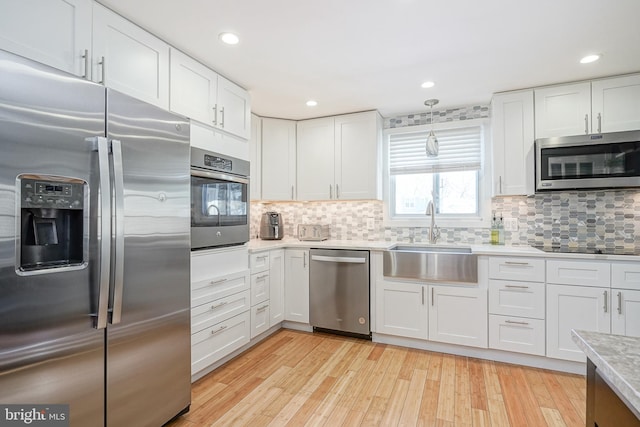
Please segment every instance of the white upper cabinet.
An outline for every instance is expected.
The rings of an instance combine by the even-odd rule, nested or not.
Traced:
[[[92,0],[3,0],[0,15],[0,48],[85,78],[90,78],[90,58],[92,22]]]
[[[250,107],[250,97],[245,90],[219,75],[212,70],[181,52],[175,49],[171,49],[171,110],[195,120],[247,140],[250,135],[251,120]]]
[[[381,175],[382,119],[376,111],[369,112],[337,116],[335,120],[335,179],[336,189],[335,198],[348,200],[361,199],[381,199]]]
[[[249,153],[249,141],[238,138],[232,135],[224,133],[213,127],[204,125],[191,120],[191,146],[200,148],[222,154],[224,156],[230,156],[245,160],[250,160]]]
[[[640,129],[640,75],[634,75],[621,77],[598,80],[592,82],[592,113],[594,122],[592,122],[592,133],[634,130]]]
[[[586,134],[590,133],[591,125],[590,119],[591,111],[591,84],[587,82],[535,89],[535,138],[542,138]]]
[[[250,98],[248,92],[243,89],[239,86],[221,76],[218,76],[218,85],[216,111],[217,115],[216,126],[228,133],[238,136],[245,139],[249,139],[251,125]]]
[[[493,164],[493,195],[497,196],[508,195],[529,195],[534,193],[534,113],[533,90],[513,92],[493,95],[492,103],[492,142]]]
[[[295,200],[296,166],[296,122],[289,120],[262,118],[262,144],[261,153],[262,157],[261,164],[262,171],[261,176],[262,185],[261,196],[263,200]]]
[[[172,111],[211,126],[215,125],[215,116],[214,107],[216,103],[217,87],[217,74],[208,68],[179,51],[171,48],[170,107]]]
[[[535,89],[535,138],[541,138],[633,130],[640,130],[640,75],[630,75],[579,83]]]
[[[261,200],[261,176],[262,172],[261,163],[262,137],[262,119],[255,115],[251,115],[251,137],[249,143],[250,176],[250,200]]]
[[[334,177],[335,150],[334,137],[334,117],[319,118],[297,122],[297,164],[298,200],[327,200],[335,198]]]
[[[100,5],[95,3],[93,19],[93,53],[92,58],[93,68],[92,79],[97,82],[146,102],[156,105],[165,109],[169,109],[169,46],[161,40],[115,13]]]
[[[298,200],[334,200],[375,199],[380,198],[381,160],[381,135],[382,123],[380,115],[375,111],[358,113],[318,119],[306,120],[298,122],[297,156],[298,170]]]

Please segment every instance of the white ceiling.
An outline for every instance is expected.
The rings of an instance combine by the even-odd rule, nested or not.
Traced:
[[[423,101],[429,98],[441,99],[437,109],[476,104],[489,104],[492,93],[522,88],[640,71],[640,0],[364,0],[99,0],[104,4],[247,89],[252,95],[252,111],[261,116],[298,119],[377,109],[386,117],[402,113],[427,111]],[[237,46],[221,45],[217,34],[232,30],[242,39]],[[581,57],[592,52],[604,54],[600,61],[585,66],[578,63]],[[437,83],[433,89],[422,89],[419,84],[428,79]],[[311,108],[304,106],[308,99],[318,100],[318,106]]]

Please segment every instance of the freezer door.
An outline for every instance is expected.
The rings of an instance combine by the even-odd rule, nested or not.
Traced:
[[[113,244],[113,276],[111,306],[113,317],[107,333],[107,426],[160,426],[190,405],[190,170],[189,123],[182,118],[108,89],[107,102],[107,132],[112,146],[115,225]]]
[[[104,116],[105,91],[103,87],[10,54],[0,50],[0,234],[0,403],[5,404],[69,404],[71,426],[104,426],[104,330],[94,329],[97,301],[97,214],[98,181],[90,172],[96,170],[97,155],[92,144],[84,139],[105,136]],[[87,247],[74,256],[85,258],[86,264],[75,262],[77,268],[32,269],[29,274],[19,274],[17,255],[23,226],[19,220],[28,192],[22,192],[17,177],[25,174],[36,176],[45,175],[70,178],[87,183],[87,209],[81,214],[74,213],[54,227],[55,209],[32,207],[29,211],[41,217],[39,223],[46,232],[31,242],[24,242],[29,254],[45,253],[56,254],[66,238],[63,232],[65,221],[72,217],[88,225],[79,231],[88,235],[80,239]],[[79,187],[63,187],[72,191]],[[29,234],[31,227],[27,226],[25,233]]]

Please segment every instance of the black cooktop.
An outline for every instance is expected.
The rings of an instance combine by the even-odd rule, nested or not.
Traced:
[[[619,255],[631,255],[640,256],[640,249],[618,248],[601,248],[589,247],[585,248],[577,247],[555,246],[531,246],[537,249],[547,252],[556,253],[566,253],[589,254]]]

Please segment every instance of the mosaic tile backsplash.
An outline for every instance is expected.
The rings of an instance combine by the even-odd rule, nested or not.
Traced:
[[[532,197],[500,197],[492,199],[492,210],[499,216],[518,219],[518,231],[505,233],[505,244],[510,245],[532,245],[563,246],[579,248],[620,248],[631,249],[640,247],[640,190],[611,190],[605,191],[571,192],[557,192],[538,194]],[[377,240],[407,242],[412,239],[416,242],[428,242],[428,227],[383,227],[383,201],[329,201],[324,202],[294,202],[272,203],[251,202],[251,237],[258,237],[261,213],[268,211],[277,211],[283,215],[285,235],[293,237],[297,236],[297,225],[301,223],[330,224],[331,239],[350,240]],[[490,228],[441,228],[441,243],[487,244],[490,239]],[[366,227],[372,222],[373,228]]]
[[[478,105],[442,110],[433,110],[433,123],[437,123],[484,118],[490,117],[490,106],[486,105]],[[396,128],[431,124],[431,115],[428,109],[425,112],[415,113],[388,118],[384,118],[384,128]]]

